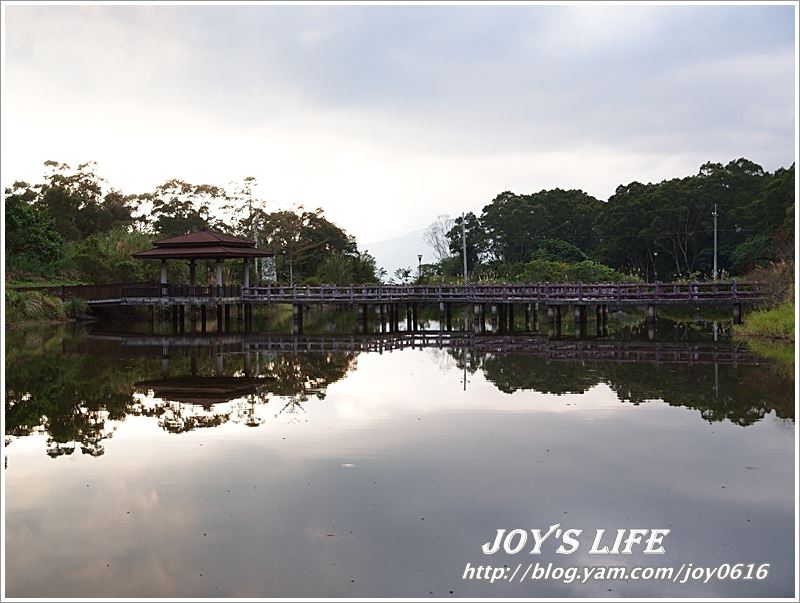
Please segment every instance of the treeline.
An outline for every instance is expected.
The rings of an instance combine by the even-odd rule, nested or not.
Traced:
[[[109,186],[97,173],[93,161],[75,167],[47,160],[43,182],[35,184],[18,181],[5,190],[6,266],[7,278],[13,281],[40,280],[70,282],[154,282],[158,277],[158,262],[135,261],[130,254],[151,247],[152,241],[201,229],[211,229],[256,240],[259,247],[275,251],[278,281],[301,283],[372,283],[379,279],[374,257],[358,250],[355,239],[325,217],[323,209],[270,211],[267,203],[255,194],[256,180],[250,176],[230,189],[208,184],[195,184],[173,179],[146,193],[128,194]],[[189,269],[185,262],[171,262],[171,282],[186,282]],[[226,282],[237,282],[241,277],[241,263],[226,263]],[[213,279],[213,269],[201,262],[198,275]]]
[[[794,166],[771,173],[744,157],[726,164],[705,163],[695,175],[649,184],[635,182],[619,186],[606,203],[578,190],[546,190],[526,195],[503,192],[483,208],[481,215],[465,214],[468,270],[474,279],[545,281],[570,280],[654,280],[701,279],[713,276],[713,214],[716,203],[718,218],[718,269],[721,277],[742,275],[759,265],[774,261],[791,261],[794,254]],[[425,267],[432,278],[456,278],[463,273],[462,218],[441,217],[427,230],[426,239],[439,255],[439,262]]]

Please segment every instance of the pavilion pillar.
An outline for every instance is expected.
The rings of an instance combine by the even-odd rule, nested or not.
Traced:
[[[189,262],[189,283],[192,287],[197,285],[196,270],[196,260],[192,259]]]
[[[221,288],[223,284],[222,275],[222,259],[216,259],[215,266],[215,285],[219,288]]]
[[[249,258],[243,258],[243,268],[242,283],[242,287],[245,288],[249,287]]]
[[[161,262],[160,278],[161,290],[161,295],[168,295],[168,281],[167,264],[166,259],[162,259]]]

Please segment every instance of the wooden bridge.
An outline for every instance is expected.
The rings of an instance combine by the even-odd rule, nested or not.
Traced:
[[[546,310],[548,320],[560,328],[563,307],[572,308],[576,324],[587,323],[587,307],[594,306],[598,324],[607,322],[609,306],[647,306],[649,319],[656,319],[656,307],[668,305],[726,306],[732,309],[734,321],[740,322],[742,306],[760,303],[765,297],[758,283],[726,281],[721,282],[665,283],[561,283],[445,285],[406,285],[300,286],[176,285],[122,284],[66,286],[43,289],[64,299],[82,298],[90,305],[150,306],[152,318],[156,307],[171,308],[174,327],[185,324],[185,311],[188,307],[192,319],[199,313],[204,330],[208,306],[216,310],[217,325],[229,325],[232,306],[238,310],[238,318],[251,325],[253,305],[289,304],[293,306],[296,331],[301,333],[304,308],[310,305],[348,305],[358,307],[360,325],[365,324],[371,306],[388,322],[395,331],[404,305],[409,330],[416,330],[419,305],[437,305],[443,321],[449,325],[452,305],[465,305],[473,311],[475,330],[483,333],[488,318],[494,323],[513,326],[515,306],[523,305],[527,324],[537,323],[540,310]]]
[[[474,285],[452,285],[298,286],[290,287],[277,285],[248,287],[228,286],[122,286],[119,291],[119,301],[123,304],[171,304],[175,303],[216,304],[231,300],[246,303],[326,304],[437,303],[539,303],[547,305],[584,304],[602,303],[618,305],[739,303],[761,301],[762,295],[757,283],[723,282],[684,283],[588,284],[575,283],[565,284],[538,283],[534,284]]]
[[[216,286],[125,284],[108,284],[18,288],[19,291],[38,290],[64,299],[81,298],[91,305],[169,305],[182,304],[195,305],[231,303],[339,304],[422,303],[538,303],[546,305],[603,304],[620,305],[711,304],[758,303],[765,297],[757,282],[723,282],[663,283],[605,283],[593,284],[571,283],[550,283],[483,285],[419,285],[285,286],[279,285],[244,287],[234,285]]]

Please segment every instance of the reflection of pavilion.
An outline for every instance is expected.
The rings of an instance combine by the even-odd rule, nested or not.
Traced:
[[[258,377],[202,376],[185,375],[135,382],[134,386],[141,389],[152,390],[155,397],[175,402],[206,406],[220,403],[257,394],[271,379]]]
[[[256,403],[266,403],[265,388],[267,383],[274,380],[270,378],[252,377],[180,375],[136,382],[133,387],[151,393],[156,400],[154,407],[143,413],[157,416],[161,426],[168,431],[176,433],[204,427],[214,427],[230,421],[239,422],[249,426],[258,426],[264,421],[255,412]],[[142,404],[140,412],[145,410]]]

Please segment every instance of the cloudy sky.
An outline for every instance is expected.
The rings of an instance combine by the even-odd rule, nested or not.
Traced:
[[[795,100],[795,9],[791,6],[194,6],[5,6],[5,73],[3,143],[3,185],[16,179],[39,180],[46,158],[67,162],[98,161],[100,173],[124,192],[144,192],[171,177],[223,185],[251,174],[260,180],[260,194],[278,206],[322,207],[333,220],[365,242],[394,237],[428,225],[437,214],[479,210],[500,191],[531,192],[551,187],[580,188],[605,200],[621,182],[657,180],[694,173],[703,161],[727,161],[744,155],[771,170],[794,162]]]

